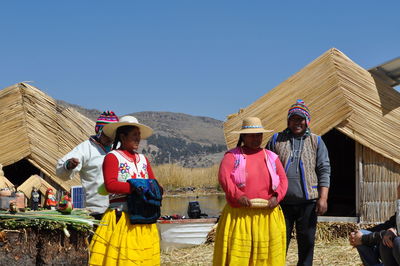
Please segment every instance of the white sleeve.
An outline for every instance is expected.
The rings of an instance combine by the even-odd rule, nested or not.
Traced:
[[[78,173],[82,168],[82,164],[84,163],[85,157],[85,152],[87,144],[88,143],[85,142],[81,143],[77,146],[71,151],[63,157],[59,159],[56,165],[56,175],[62,179],[67,180],[72,180],[76,173]],[[65,167],[66,161],[70,159],[75,158],[79,159],[79,163],[75,169],[69,170]]]

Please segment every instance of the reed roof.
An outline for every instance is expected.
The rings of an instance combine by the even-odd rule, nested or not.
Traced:
[[[55,173],[55,165],[58,159],[60,158],[78,144],[88,138],[90,134],[94,133],[94,122],[82,115],[72,108],[63,108],[57,104],[55,100],[38,89],[26,83],[18,83],[0,91],[0,145],[2,148],[0,151],[0,163],[5,167],[25,158],[53,181],[58,184],[64,189],[69,190],[70,186],[80,185],[80,181],[78,176],[68,181],[64,181],[57,177]]]
[[[46,191],[50,188],[54,191],[56,191],[56,189],[47,182],[44,179],[37,175],[33,175],[27,179],[24,183],[17,188],[18,191],[22,191],[28,199],[31,199],[31,195],[33,187],[37,188],[42,194],[42,195],[46,195]]]
[[[11,183],[4,175],[4,173],[2,169],[3,167],[0,163],[0,189],[5,188],[13,188],[14,186],[15,185]]]
[[[224,125],[224,134],[227,145],[230,149],[236,145],[238,135],[229,133],[240,128],[243,118],[249,116],[258,116],[262,121],[264,126],[277,132],[284,130],[287,125],[287,112],[290,106],[295,103],[297,99],[303,99],[308,106],[312,117],[310,127],[315,134],[322,135],[334,128],[363,145],[388,158],[400,164],[400,142],[398,136],[400,129],[400,93],[371,73],[355,63],[339,50],[332,48],[323,54],[297,73],[292,76],[247,107],[242,109],[236,114],[230,115]],[[264,145],[274,132],[264,134]]]

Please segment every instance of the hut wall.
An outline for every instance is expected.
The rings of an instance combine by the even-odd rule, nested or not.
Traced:
[[[358,143],[356,145],[357,171],[359,182],[359,195],[360,221],[366,223],[378,223],[386,220],[395,213],[397,194],[397,187],[400,181],[400,165],[391,160],[386,158],[370,149]]]

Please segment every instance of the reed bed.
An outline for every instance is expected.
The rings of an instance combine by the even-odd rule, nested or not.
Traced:
[[[317,240],[316,242],[314,254],[314,265],[338,265],[345,266],[349,265],[354,266],[362,265],[361,261],[356,250],[351,247],[346,238],[339,238],[332,241],[327,241]],[[172,249],[162,252],[161,257],[161,265],[182,265],[186,266],[193,265],[212,265],[213,250],[214,244],[207,244],[192,248],[182,249]],[[297,245],[296,241],[291,241],[287,255],[287,266],[296,265],[297,261]]]
[[[158,180],[163,187],[168,190],[173,190],[182,188],[211,189],[217,189],[219,186],[217,177],[218,171],[218,164],[208,168],[185,168],[176,164],[164,164],[162,165],[153,166],[153,170]]]

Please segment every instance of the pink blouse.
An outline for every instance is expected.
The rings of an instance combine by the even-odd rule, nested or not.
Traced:
[[[273,196],[277,196],[277,201],[280,202],[284,197],[287,191],[288,183],[285,171],[279,159],[275,160],[277,173],[280,179],[280,184],[275,193],[272,189],[271,179],[265,161],[265,155],[262,148],[255,150],[243,147],[243,152],[246,159],[246,173],[247,171],[246,186],[243,188],[238,188],[234,183],[231,177],[231,174],[234,167],[235,156],[231,153],[226,153],[221,161],[218,178],[219,178],[219,182],[225,192],[227,201],[231,207],[241,207],[237,200],[242,196],[245,196],[250,199],[257,198],[269,199]]]

